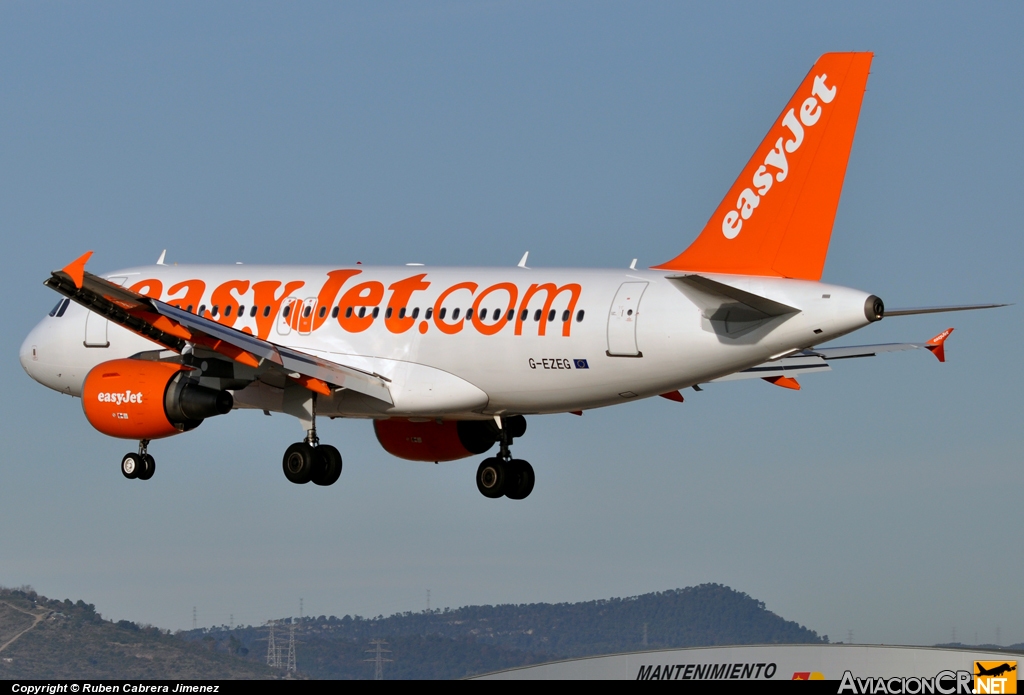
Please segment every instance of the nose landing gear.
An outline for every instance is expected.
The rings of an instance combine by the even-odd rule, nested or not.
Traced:
[[[147,449],[149,440],[140,440],[138,453],[132,452],[127,453],[122,459],[121,466],[121,471],[125,478],[132,479],[149,480],[155,472],[155,461],[153,457],[147,453]]]
[[[338,480],[342,471],[342,458],[338,449],[329,445],[320,445],[315,423],[315,405],[316,401],[314,396],[311,429],[307,431],[307,436],[303,441],[290,445],[283,456],[283,470],[286,478],[292,483],[303,484],[310,482],[320,486],[330,486]]]
[[[527,461],[511,458],[510,447],[512,439],[525,433],[525,419],[520,416],[502,419],[499,442],[500,446],[499,456],[485,459],[477,469],[476,480],[478,489],[485,497],[496,499],[503,496],[515,500],[525,499],[532,492],[535,482],[535,476],[533,468]]]

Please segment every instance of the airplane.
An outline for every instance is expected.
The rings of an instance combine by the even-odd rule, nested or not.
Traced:
[[[471,268],[407,266],[167,265],[163,253],[156,264],[96,275],[84,270],[92,251],[51,274],[44,284],[62,295],[56,307],[26,336],[19,361],[31,378],[56,391],[81,398],[86,419],[103,434],[140,442],[120,463],[124,478],[147,480],[155,473],[149,442],[195,429],[206,419],[245,407],[297,417],[306,436],[286,449],[281,466],[288,481],[326,486],[338,481],[343,465],[339,449],[318,440],[317,416],[370,419],[381,446],[392,455],[414,461],[452,461],[500,449],[477,467],[476,484],[486,498],[525,499],[535,487],[532,464],[511,456],[512,441],[526,434],[526,416],[583,411],[658,396],[682,402],[682,390],[720,381],[759,378],[780,387],[799,388],[798,375],[830,370],[830,361],[925,347],[943,361],[948,329],[928,342],[839,347],[818,347],[887,317],[1006,306],[993,304],[887,310],[881,298],[864,291],[820,282],[873,53],[825,53],[813,66],[696,240],[675,258],[646,269],[530,268],[527,253],[516,267]]]
[[[1011,666],[1009,662],[1005,662],[998,666],[988,669],[981,666],[981,662],[975,662],[976,670],[975,676],[989,676],[998,677],[1012,671],[1016,671],[1016,662]]]

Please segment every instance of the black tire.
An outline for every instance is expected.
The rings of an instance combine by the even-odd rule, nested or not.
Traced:
[[[147,454],[142,456],[142,466],[138,471],[137,478],[140,480],[148,480],[153,477],[155,470],[155,460],[151,455]]]
[[[532,466],[525,460],[512,459],[507,465],[508,475],[505,484],[505,496],[514,500],[522,500],[529,496],[535,485],[535,475]]]
[[[329,486],[335,483],[339,478],[342,471],[342,458],[339,451],[335,447],[328,445],[320,445],[315,450],[315,454],[319,460],[312,478],[312,482],[321,486]]]
[[[136,479],[141,469],[143,471],[144,465],[140,456],[133,452],[129,452],[123,457],[121,465],[121,471],[125,478],[130,479]]]
[[[291,482],[297,484],[304,484],[310,481],[314,471],[314,465],[316,458],[313,447],[303,441],[289,446],[284,455],[282,464],[285,476]]]
[[[500,459],[492,457],[484,460],[477,469],[476,480],[478,489],[484,496],[493,499],[502,497],[505,493],[505,489],[507,476],[505,464]]]

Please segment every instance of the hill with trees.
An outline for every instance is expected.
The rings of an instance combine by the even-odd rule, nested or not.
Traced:
[[[216,651],[200,640],[183,640],[167,631],[151,626],[141,626],[126,620],[115,622],[104,620],[93,605],[82,601],[52,600],[38,594],[29,587],[18,589],[0,589],[0,680],[61,678],[90,679],[130,678],[147,679],[232,679],[279,678],[282,674],[261,663]]]
[[[298,671],[314,678],[369,678],[374,673],[371,639],[387,640],[385,672],[388,678],[454,678],[562,658],[672,647],[773,643],[825,643],[828,638],[768,611],[763,603],[720,584],[704,585],[637,596],[576,603],[475,606],[364,618],[356,616],[285,619],[278,622],[276,642],[285,644],[293,627]],[[247,627],[230,629],[226,627],[180,633],[191,641],[214,639],[211,649],[239,654],[247,648],[244,658],[266,661],[268,629]]]

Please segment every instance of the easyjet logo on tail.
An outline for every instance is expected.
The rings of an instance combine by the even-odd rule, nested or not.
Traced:
[[[787,155],[796,153],[804,141],[804,128],[812,128],[820,120],[823,110],[821,104],[830,104],[836,96],[837,86],[826,86],[827,74],[815,75],[810,96],[802,102],[798,118],[795,108],[789,108],[780,125],[790,132],[786,135],[778,137],[773,148],[766,155],[762,165],[754,172],[750,187],[745,188],[740,194],[733,210],[728,211],[723,218],[721,228],[726,239],[734,239],[739,235],[744,221],[750,219],[761,200],[771,189],[774,183],[786,181],[790,166]]]
[[[681,254],[654,269],[703,273],[719,273],[794,278],[817,281],[821,278],[872,59],[872,53],[824,53],[805,75],[697,237]]]

